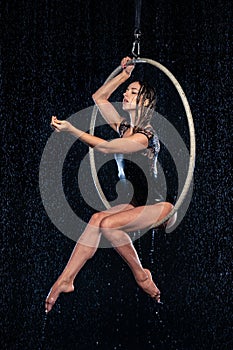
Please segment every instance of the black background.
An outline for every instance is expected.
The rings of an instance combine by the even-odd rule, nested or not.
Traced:
[[[158,61],[170,69],[183,87],[191,107],[196,131],[197,153],[193,197],[185,218],[177,229],[169,234],[159,231],[150,231],[136,243],[143,265],[150,268],[162,293],[164,305],[159,307],[137,287],[128,268],[113,249],[100,249],[92,260],[87,263],[76,280],[74,293],[62,296],[44,326],[44,300],[52,284],[64,267],[75,243],[57,230],[48,217],[42,203],[39,188],[39,164],[46,143],[52,132],[49,125],[51,116],[56,114],[64,118],[92,104],[91,95],[119,64],[122,57],[131,54],[135,15],[135,1],[89,0],[13,1],[1,1],[2,19],[1,90],[1,131],[2,135],[1,182],[2,223],[1,274],[2,285],[1,298],[1,349],[176,349],[180,350],[209,349],[232,349],[232,251],[230,203],[231,198],[230,155],[232,97],[232,53],[230,47],[232,43],[232,4],[231,0],[199,1],[142,1],[141,26],[142,31],[141,48],[142,56]],[[92,214],[87,210],[87,218]]]

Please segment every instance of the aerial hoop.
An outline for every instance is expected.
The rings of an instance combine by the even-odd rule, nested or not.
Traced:
[[[133,64],[142,63],[146,63],[156,67],[164,73],[171,81],[175,87],[180,97],[183,104],[185,110],[188,123],[190,144],[189,159],[189,163],[187,175],[183,188],[173,208],[166,217],[152,225],[149,229],[158,227],[165,222],[170,218],[176,213],[183,202],[188,192],[192,182],[193,175],[195,164],[195,153],[196,151],[195,134],[193,119],[188,101],[182,88],[177,80],[171,72],[164,66],[158,62],[151,59],[145,58],[134,58],[133,60],[128,62],[128,65]],[[100,198],[107,210],[111,208],[111,207],[103,192],[99,182],[95,164],[94,154],[94,150],[90,148],[90,158],[91,172],[94,183]],[[94,136],[94,131],[98,107],[94,106],[91,118],[90,127],[90,134]],[[106,83],[119,73],[123,69],[119,65],[108,77],[105,82]]]

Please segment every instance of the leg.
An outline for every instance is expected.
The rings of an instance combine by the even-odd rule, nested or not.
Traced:
[[[95,253],[99,244],[100,239],[101,235],[100,230],[100,223],[104,217],[123,210],[127,210],[133,207],[130,205],[120,205],[106,211],[94,214],[90,220],[86,228],[81,236],[79,240],[76,244],[69,260],[65,268],[62,273],[52,287],[46,299],[45,304],[45,309],[48,313],[52,308],[60,294],[62,292],[66,293],[74,291],[74,287],[73,282],[76,276],[88,259],[90,259]]]
[[[128,232],[149,227],[156,221],[160,220],[168,214],[172,208],[171,203],[160,203],[151,206],[134,208],[126,212],[111,215],[104,218],[101,222],[101,231],[106,238],[110,241],[116,250],[128,264],[132,271],[136,281],[141,288],[153,298],[160,302],[160,292],[153,281],[150,271],[143,268],[130,238],[126,232]]]

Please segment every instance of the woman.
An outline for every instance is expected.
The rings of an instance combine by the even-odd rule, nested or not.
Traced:
[[[49,312],[62,292],[66,293],[74,291],[74,279],[87,260],[94,255],[100,242],[101,234],[108,240],[130,267],[137,283],[143,290],[158,302],[160,302],[160,292],[152,279],[151,272],[147,269],[143,268],[128,233],[134,231],[148,228],[153,224],[167,216],[173,206],[167,202],[158,202],[147,205],[141,187],[139,193],[135,193],[130,203],[121,204],[102,212],[95,213],[91,218],[84,231],[77,242],[69,260],[64,270],[52,287],[45,301],[45,311]],[[155,91],[148,84],[135,81],[130,84],[123,95],[123,109],[129,114],[130,123],[121,117],[109,101],[111,94],[123,83],[129,78],[135,66],[126,64],[131,58],[127,57],[121,61],[122,70],[119,74],[102,86],[93,94],[93,98],[102,115],[112,128],[119,133],[120,138],[107,141],[79,130],[66,121],[59,120],[53,115],[51,125],[57,132],[68,132],[79,138],[82,142],[102,153],[123,154],[137,153],[146,155],[150,161],[152,173],[156,176],[156,162],[159,149],[159,142],[157,136],[149,123],[155,107]],[[176,217],[172,217],[169,221],[170,226]]]

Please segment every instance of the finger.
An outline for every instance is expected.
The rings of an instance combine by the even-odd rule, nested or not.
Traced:
[[[123,58],[121,62],[122,68],[125,68],[128,60],[129,58],[130,57],[127,57]]]
[[[58,123],[59,125],[63,123],[63,121],[56,119],[55,118],[54,122],[57,126]]]
[[[51,124],[56,124],[57,122],[57,120],[53,118],[52,117]]]
[[[55,125],[51,123],[50,125],[53,130],[56,130],[57,129]]]
[[[51,123],[49,124],[55,128],[57,128],[57,126],[61,124],[61,121],[59,121],[56,119],[52,119]]]
[[[52,129],[56,132],[60,132],[59,127],[58,129],[55,125],[51,125]]]
[[[52,117],[52,119],[51,123],[53,123],[53,125],[62,124],[63,121],[58,120],[57,117]]]
[[[126,67],[126,63],[125,60],[122,60],[121,63],[121,67],[124,69]]]

